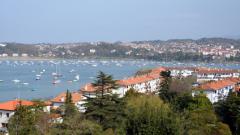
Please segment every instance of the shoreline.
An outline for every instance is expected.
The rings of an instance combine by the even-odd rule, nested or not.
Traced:
[[[8,60],[25,61],[43,61],[60,60],[125,60],[134,61],[132,60],[139,61],[145,61],[162,62],[169,62],[186,63],[209,63],[207,64],[211,63],[215,64],[219,63],[226,64],[240,64],[240,62],[220,62],[214,61],[210,62],[198,61],[159,61],[153,60],[141,59],[125,58],[92,58],[88,57],[87,59],[87,57],[81,58],[57,58],[51,57],[47,58],[39,57],[0,57],[0,60]]]

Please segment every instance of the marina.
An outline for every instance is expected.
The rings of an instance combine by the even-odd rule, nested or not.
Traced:
[[[87,83],[93,82],[98,72],[101,71],[112,75],[116,79],[123,79],[134,75],[135,72],[142,69],[147,69],[155,67],[164,66],[171,66],[175,67],[178,66],[182,67],[186,66],[199,67],[204,66],[213,68],[240,69],[240,64],[218,64],[196,63],[165,62],[161,62],[138,60],[24,60],[2,60],[0,63],[0,101],[11,100],[17,98],[31,99],[46,98],[46,99],[51,98],[62,92],[67,90],[74,91],[78,90]]]

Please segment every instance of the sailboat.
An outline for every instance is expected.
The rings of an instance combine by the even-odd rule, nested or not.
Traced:
[[[80,77],[79,75],[76,75],[74,80],[72,81],[75,82],[79,81]]]
[[[54,80],[53,78],[52,84],[58,84],[62,81],[58,79],[63,76],[59,73],[58,74],[57,67],[57,63],[56,65],[56,72],[54,72],[52,73]]]
[[[62,77],[63,75],[59,72],[61,71],[58,72],[59,69],[58,68],[56,63],[55,66],[56,64],[56,68],[55,72],[52,73],[52,76],[57,77]]]
[[[41,80],[41,78],[42,72],[41,74],[40,70],[38,66],[37,73],[39,73],[35,75],[35,80]],[[39,64],[39,66],[40,66],[40,65]]]

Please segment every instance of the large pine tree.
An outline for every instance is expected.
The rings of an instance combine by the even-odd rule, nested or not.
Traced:
[[[159,94],[160,98],[166,102],[171,102],[171,101],[173,97],[173,93],[172,93],[168,90],[170,90],[171,80],[172,82],[171,73],[170,71],[163,71],[159,74],[163,77],[163,79],[160,84],[159,89]]]
[[[102,97],[103,97],[104,94],[111,93],[111,90],[119,88],[118,87],[118,85],[117,85],[115,80],[112,79],[114,78],[110,75],[105,74],[104,72],[100,71],[97,77],[96,76],[96,80],[91,84],[96,88],[96,95]]]
[[[114,133],[118,131],[116,130],[120,128],[118,127],[122,127],[124,118],[124,104],[123,99],[119,98],[117,94],[112,94],[111,90],[118,88],[116,82],[111,75],[108,75],[102,72],[99,72],[99,75],[95,78],[97,78],[93,84],[97,91],[96,92],[97,95],[96,98],[88,98],[86,101],[88,102],[84,105],[86,106],[86,111],[85,113],[88,119],[93,120],[102,125],[104,129],[109,129],[109,128],[113,129]]]
[[[69,117],[75,115],[77,111],[77,110],[73,102],[72,101],[72,96],[70,92],[68,91],[70,90],[67,90],[65,100],[65,105],[64,103],[65,109],[65,117]]]

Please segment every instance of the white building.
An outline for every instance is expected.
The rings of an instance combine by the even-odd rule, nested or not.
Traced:
[[[5,47],[6,45],[5,44],[1,44],[0,42],[0,47]]]
[[[13,52],[12,57],[18,57],[20,55],[18,53],[14,53]]]
[[[128,90],[132,88],[138,92],[143,93],[155,93],[157,92],[157,88],[159,85],[161,80],[160,78],[160,74],[148,74],[150,75],[146,75],[134,77],[128,78],[129,79],[120,80],[116,83],[118,83],[120,87],[116,90],[113,90],[113,93],[119,94],[121,98],[122,97],[123,97]]]
[[[94,49],[90,49],[89,52],[93,54],[97,51]]]
[[[8,57],[8,54],[4,53],[3,52],[2,57]]]
[[[72,100],[72,101],[76,107],[77,107],[79,111],[84,112],[85,108],[82,105],[86,102],[82,101],[85,99],[82,95],[81,93],[77,92],[71,92]],[[64,105],[66,98],[66,92],[64,92],[58,95],[54,98],[51,101],[53,110],[54,109],[56,109],[61,106]]]
[[[167,69],[163,68],[159,67],[161,68],[156,68],[151,70],[151,72],[145,75],[138,76],[125,79],[121,80],[118,80],[117,83],[119,86],[119,88],[115,90],[116,89],[114,89],[110,91],[114,94],[118,94],[120,96],[118,97],[123,97],[130,88],[132,88],[141,93],[156,93],[157,91],[157,87],[159,86],[161,79],[160,74],[161,72],[166,70]],[[95,98],[96,96],[96,88],[93,87],[92,84],[89,83],[80,89],[80,91],[84,97],[91,98]]]
[[[154,74],[150,75],[147,75],[135,77],[133,77],[126,79],[117,81],[117,84],[120,86],[118,87],[120,88],[111,90],[111,91],[113,94],[117,94],[120,96],[118,97],[123,97],[130,88],[132,88],[136,90],[137,92],[144,93],[151,93],[156,92],[157,88],[157,87],[160,83],[160,75]],[[88,83],[90,84],[87,84],[83,87],[80,90],[84,97],[91,98],[95,98],[97,93],[96,90],[92,84]]]
[[[209,69],[203,68],[205,69],[200,69],[196,72],[197,76],[197,80],[198,82],[211,81],[215,81],[227,78],[232,78],[230,77],[237,78],[240,76],[240,74],[237,70],[233,70],[217,69]]]
[[[18,99],[9,101],[1,103],[0,104],[0,132],[7,132],[8,122],[11,116],[13,116],[16,110],[17,106],[21,105],[20,104],[24,106],[29,106],[33,105],[33,102],[25,100],[16,100]]]
[[[24,53],[22,53],[21,56],[24,57],[28,57],[28,54]]]
[[[239,79],[235,78],[230,78],[232,79],[218,80],[220,81],[208,82],[203,84],[198,87],[198,90],[195,90],[193,93],[193,95],[197,94],[201,92],[205,94],[207,94],[206,95],[212,103],[219,102],[217,101],[225,99],[228,96],[229,92],[234,91],[235,91],[236,88],[240,81]]]
[[[168,67],[170,68],[166,68],[170,71],[171,71],[171,76],[174,77],[185,77],[192,76],[196,70],[196,68],[188,67]]]
[[[95,98],[96,96],[96,88],[94,88],[94,86],[90,83],[87,84],[80,89],[80,91],[84,97],[89,98]]]

